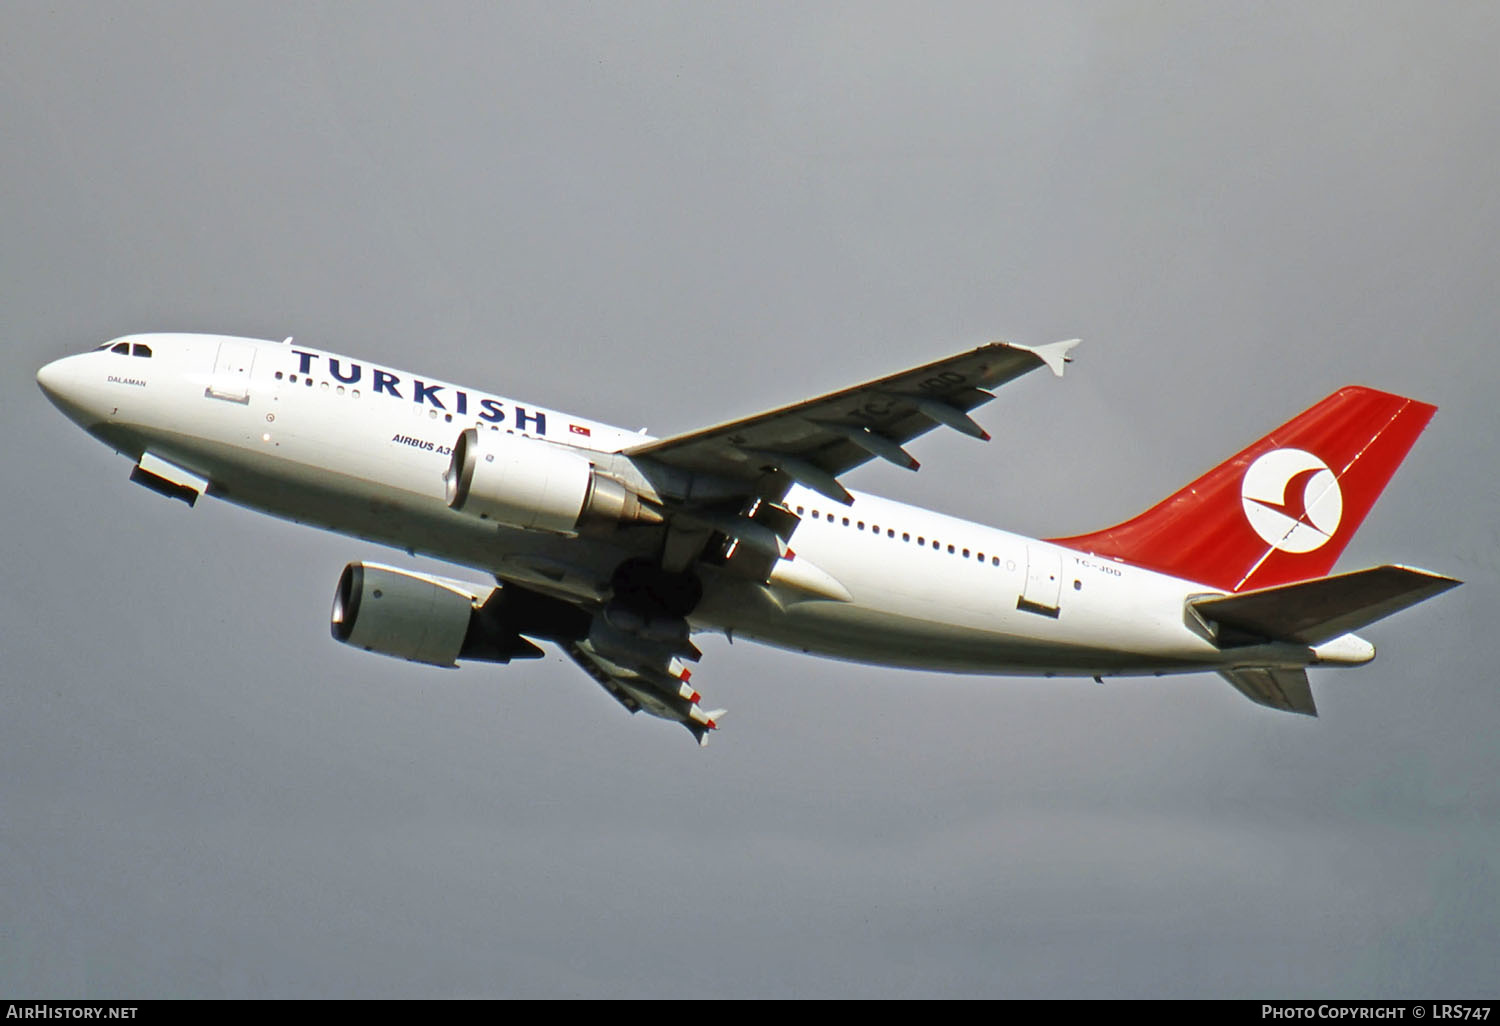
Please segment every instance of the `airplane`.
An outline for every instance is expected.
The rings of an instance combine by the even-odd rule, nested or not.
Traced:
[[[860,663],[972,674],[1103,677],[1213,672],[1263,707],[1316,716],[1307,668],[1368,664],[1376,649],[1352,632],[1462,583],[1426,570],[1391,564],[1331,575],[1332,566],[1437,408],[1359,385],[1339,390],[1136,517],[1089,534],[1038,540],[846,488],[840,478],[875,458],[916,471],[908,443],[939,426],[985,441],[991,437],[970,415],[999,388],[1043,366],[1061,378],[1077,339],[1035,346],[996,342],[786,407],[662,438],[303,345],[211,334],[130,334],[44,365],[36,376],[43,393],[72,421],[134,463],[129,479],[191,508],[202,495],[484,572],[482,584],[363,561],[346,565],[335,587],[331,634],[355,648],[439,667],[543,657],[538,641],[556,645],[625,708],[683,724],[702,745],[725,712],[705,709],[691,677],[699,631]]]

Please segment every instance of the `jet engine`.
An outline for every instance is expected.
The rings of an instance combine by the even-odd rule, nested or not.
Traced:
[[[507,630],[484,615],[486,605],[499,589],[374,564],[352,563],[345,567],[336,589],[331,618],[331,633],[337,641],[368,651],[442,667],[454,667],[460,659],[505,663],[514,658],[537,658],[543,651],[512,630]]]
[[[451,508],[511,527],[573,535],[589,524],[608,526],[626,522],[661,523],[662,515],[613,478],[602,475],[587,457],[577,451],[540,440],[470,428],[462,432],[454,448],[451,463],[444,476],[447,502]]]

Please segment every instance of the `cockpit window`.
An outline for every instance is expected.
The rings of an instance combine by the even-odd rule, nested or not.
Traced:
[[[149,358],[153,355],[151,349],[146,344],[134,344],[132,348],[132,356],[139,357]]]
[[[110,352],[128,355],[130,351],[130,347],[129,343],[122,342],[116,344],[111,347]]]

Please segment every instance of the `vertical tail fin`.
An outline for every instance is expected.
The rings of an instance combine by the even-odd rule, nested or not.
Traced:
[[[1103,531],[1050,541],[1063,546],[1135,564],[1231,592],[1279,585],[1326,575],[1437,408],[1408,398],[1353,385],[1338,391],[1139,516]]]

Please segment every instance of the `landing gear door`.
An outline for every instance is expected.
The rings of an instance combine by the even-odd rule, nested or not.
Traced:
[[[1023,592],[1017,603],[1018,609],[1054,618],[1058,616],[1061,587],[1061,554],[1051,546],[1032,544],[1027,546],[1027,575]]]
[[[251,371],[256,350],[255,346],[245,342],[235,341],[222,341],[219,346],[211,379],[204,395],[210,398],[245,404],[249,403],[249,390]]]

